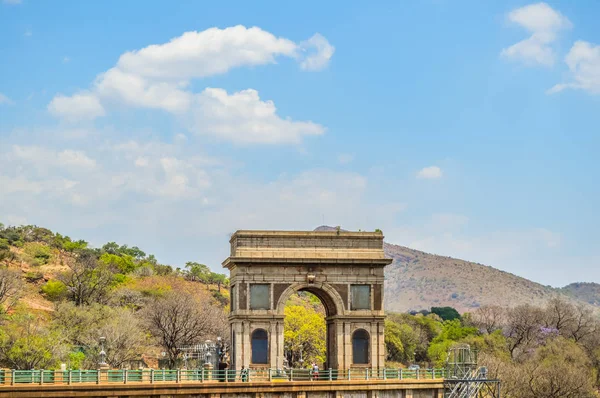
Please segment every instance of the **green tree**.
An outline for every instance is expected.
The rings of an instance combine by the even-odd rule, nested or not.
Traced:
[[[23,313],[18,313],[9,317],[8,321],[0,330],[0,364],[5,367],[16,369],[52,369],[56,367],[67,350],[67,348],[61,335],[44,327],[41,319],[33,314]]]
[[[472,327],[462,326],[461,322],[457,319],[446,321],[443,324],[441,333],[433,339],[428,349],[428,357],[438,366],[443,366],[449,348],[454,344],[469,336],[476,335],[479,333],[478,328]]]
[[[403,343],[402,342],[402,332],[400,328],[400,325],[390,320],[386,319],[385,324],[385,342],[387,357],[387,361],[400,362],[406,357]]]
[[[208,266],[200,263],[194,262],[186,262],[185,267],[187,270],[186,277],[193,281],[198,281],[202,283],[206,284],[210,283],[210,278],[211,272]]]
[[[431,313],[438,315],[442,320],[447,321],[457,319],[461,319],[461,317],[457,310],[452,307],[432,307],[431,309]]]
[[[99,261],[108,266],[114,270],[119,273],[126,274],[133,272],[137,268],[137,264],[134,262],[134,258],[132,256],[125,254],[120,255],[108,253],[105,253],[100,256]]]
[[[229,280],[226,275],[217,273],[211,272],[209,278],[210,283],[215,284],[217,284],[219,293],[221,290],[221,286],[223,285],[227,286],[229,282]]]
[[[301,357],[306,365],[312,362],[323,363],[326,357],[326,326],[323,316],[317,312],[312,306],[298,305],[286,305],[284,312],[284,345],[288,362],[290,366],[297,367],[300,365],[299,360]]]

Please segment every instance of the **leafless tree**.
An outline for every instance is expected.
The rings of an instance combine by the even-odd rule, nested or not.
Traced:
[[[540,330],[543,325],[544,317],[544,312],[539,308],[528,305],[522,305],[508,310],[504,333],[507,338],[508,348],[512,358],[516,359],[520,351],[530,346],[540,336]]]
[[[104,346],[106,354],[106,361],[112,368],[119,368],[126,362],[139,359],[148,341],[147,335],[142,329],[140,321],[131,310],[123,308],[109,310],[112,316],[107,322],[87,331],[84,341],[91,355],[86,358],[88,367],[96,366],[99,362],[99,353],[101,349],[100,337],[105,337]]]
[[[23,283],[18,271],[14,271],[4,267],[0,267],[0,314],[12,308],[17,302],[21,295]]]
[[[570,337],[576,342],[580,342],[593,335],[596,335],[600,330],[600,321],[597,316],[595,316],[591,308],[583,305],[580,305],[574,308],[575,312],[573,320],[568,329],[568,337]]]
[[[70,270],[58,277],[67,287],[70,297],[76,305],[88,305],[97,302],[101,302],[105,300],[109,288],[112,282],[113,274],[108,267],[97,260],[95,253],[88,250],[83,250],[77,254],[75,261],[68,263]]]
[[[471,319],[474,326],[490,334],[496,330],[501,329],[504,323],[505,317],[505,309],[499,306],[491,305],[489,306],[483,306],[474,311],[471,316]]]
[[[193,296],[183,292],[171,292],[164,297],[157,299],[145,307],[143,311],[143,316],[151,333],[165,350],[171,368],[176,367],[178,357],[181,353],[183,347],[199,343],[209,338],[213,338],[222,332],[225,320],[223,311],[220,307],[216,306],[205,300],[201,301],[197,300]]]
[[[564,298],[557,296],[549,300],[549,301],[546,307],[544,321],[545,327],[555,329],[557,330],[559,334],[564,335],[572,326],[575,321],[576,316],[575,313],[575,307]]]

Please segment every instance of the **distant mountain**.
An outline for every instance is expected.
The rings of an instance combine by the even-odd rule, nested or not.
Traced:
[[[566,286],[561,289],[560,288],[561,292],[572,297],[585,302],[592,305],[600,307],[600,284],[596,283],[578,282],[580,283],[573,283]]]
[[[583,284],[570,285],[562,289],[555,289],[489,266],[444,256],[435,255],[393,244],[384,243],[384,250],[387,256],[394,259],[393,263],[386,267],[385,276],[385,307],[386,311],[403,312],[413,310],[428,309],[433,306],[452,306],[461,312],[470,311],[484,305],[514,306],[526,303],[542,307],[550,298],[562,293],[574,302],[586,302],[600,307],[600,284]],[[337,229],[329,226],[322,226],[315,229],[324,231]]]

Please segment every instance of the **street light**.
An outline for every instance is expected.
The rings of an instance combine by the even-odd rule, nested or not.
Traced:
[[[104,343],[106,339],[105,337],[100,337],[99,339],[101,347],[101,350],[99,354],[100,358],[99,366],[105,366],[106,364],[106,360],[105,362],[106,357],[106,353],[104,349]]]

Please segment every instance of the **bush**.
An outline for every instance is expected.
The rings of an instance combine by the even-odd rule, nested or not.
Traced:
[[[68,291],[66,286],[63,282],[55,280],[49,280],[43,287],[42,285],[41,291],[49,300],[54,301],[59,301],[67,297]]]
[[[9,240],[0,238],[0,250],[8,250],[10,246],[8,241]]]
[[[47,246],[43,244],[35,242],[29,242],[24,245],[24,256],[26,261],[32,265],[43,265],[48,263],[51,257],[51,249]]]
[[[37,271],[35,272],[27,272],[25,275],[25,279],[29,282],[31,283],[36,282],[43,279],[44,277],[42,273]]]

